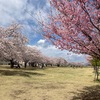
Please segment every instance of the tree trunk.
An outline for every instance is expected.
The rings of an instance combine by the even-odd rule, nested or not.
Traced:
[[[18,68],[20,68],[20,65],[18,61]]]
[[[14,60],[12,59],[11,58],[10,63],[11,68],[14,68]]]
[[[40,68],[44,68],[44,63],[42,63],[42,67]]]
[[[28,67],[27,66],[27,62],[24,63],[24,68]]]
[[[99,67],[97,66],[95,66],[95,79],[94,80],[98,81],[99,79]]]
[[[60,64],[57,64],[58,67],[60,67]]]
[[[32,67],[35,67],[35,63],[33,61],[31,64]]]

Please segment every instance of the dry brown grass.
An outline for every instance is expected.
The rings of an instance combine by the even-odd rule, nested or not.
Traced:
[[[92,88],[94,86],[99,85],[99,83],[93,81],[93,77],[94,77],[92,68],[75,68],[77,69],[69,68],[57,68],[59,67],[54,68],[36,69],[37,70],[31,69],[24,70],[26,69],[11,69],[8,67],[1,66],[0,69],[0,100],[96,100],[94,99],[83,99],[79,93],[83,93],[83,95],[85,90],[83,88],[87,87],[91,87]],[[80,90],[84,90],[84,91],[80,91]],[[100,100],[100,98],[98,99],[99,100]],[[98,88],[100,88],[99,86]],[[88,93],[88,90],[87,91]]]

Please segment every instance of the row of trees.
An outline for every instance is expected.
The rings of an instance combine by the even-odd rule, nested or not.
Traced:
[[[24,62],[24,65],[25,69],[28,63],[32,66],[37,66],[35,65],[41,64],[42,67],[48,65],[48,64],[51,65],[58,65],[56,66],[66,65],[67,63],[67,61],[65,59],[61,58],[54,58],[43,55],[36,47],[32,47],[27,45],[28,41],[28,39],[21,33],[21,29],[22,27],[18,24],[14,23],[7,27],[0,27],[0,60],[2,60],[9,61],[11,66],[11,68],[13,68],[15,63],[17,64],[17,67],[21,67],[20,66],[19,62]]]

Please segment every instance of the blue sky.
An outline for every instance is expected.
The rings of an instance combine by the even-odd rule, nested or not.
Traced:
[[[29,39],[29,45],[31,46],[35,46],[39,48],[37,49],[40,49],[42,53],[47,55],[50,56],[59,57],[63,57],[67,60],[71,62],[86,62],[84,55],[79,55],[69,52],[65,50],[62,51],[58,49],[50,43],[45,39],[43,38],[42,33],[43,33],[40,29],[39,25],[37,23],[36,19],[40,19],[47,20],[47,13],[49,10],[50,5],[49,4],[47,1],[48,0],[0,0],[0,25],[2,26],[6,26],[10,24],[12,23],[10,22],[17,22],[23,25],[23,31],[22,29],[23,34],[25,34]],[[42,12],[41,13],[41,14],[38,13]],[[27,13],[28,12],[30,13]]]

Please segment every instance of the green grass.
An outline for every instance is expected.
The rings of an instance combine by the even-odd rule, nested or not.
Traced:
[[[90,92],[88,88],[94,89],[94,86],[96,90],[97,85],[99,89],[100,88],[99,85],[100,84],[99,82],[95,82],[93,81],[94,77],[93,70],[92,68],[78,68],[74,69],[72,68],[68,68],[62,67],[64,68],[59,67],[40,69],[34,69],[30,68],[26,69],[10,69],[9,66],[5,67],[6,66],[1,66],[0,69],[0,100],[82,100],[83,96],[85,93],[84,91]],[[85,100],[95,100],[95,99],[84,99]],[[100,98],[98,99],[96,99],[97,100],[100,100]],[[89,93],[88,97],[90,95]]]

